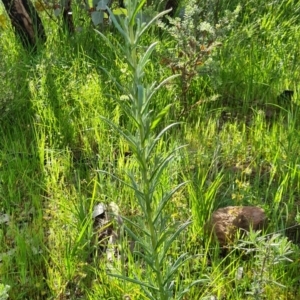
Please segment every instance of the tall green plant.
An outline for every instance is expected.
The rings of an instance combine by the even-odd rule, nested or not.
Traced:
[[[124,57],[124,61],[128,66],[128,83],[124,86],[114,78],[112,79],[122,94],[121,98],[115,100],[131,122],[130,130],[120,127],[109,120],[104,120],[119,133],[128,144],[137,163],[138,167],[134,174],[128,174],[131,184],[127,184],[134,192],[142,214],[141,218],[134,221],[125,218],[124,228],[138,247],[135,253],[143,262],[144,272],[130,277],[124,273],[110,275],[139,285],[149,299],[158,300],[173,299],[175,286],[174,279],[179,269],[190,256],[186,253],[181,254],[175,261],[170,262],[166,255],[181,232],[189,225],[190,221],[180,224],[175,224],[171,222],[165,209],[168,202],[171,198],[185,183],[181,183],[171,190],[161,192],[161,178],[175,154],[181,147],[171,150],[169,154],[164,156],[158,151],[157,147],[167,131],[179,123],[172,123],[157,133],[157,126],[168,111],[170,105],[158,112],[150,108],[155,92],[176,76],[172,76],[159,83],[146,84],[144,79],[146,66],[157,43],[153,43],[145,48],[141,46],[141,39],[144,34],[160,17],[164,15],[167,11],[157,14],[149,23],[142,23],[142,7],[146,1],[127,1],[127,16],[122,19],[117,20],[111,11],[107,8],[113,23],[121,35],[123,43],[115,42],[117,46],[113,46],[108,38],[99,32],[102,37],[113,49],[117,48],[119,57]],[[190,288],[183,288],[176,293],[176,299],[180,299]]]

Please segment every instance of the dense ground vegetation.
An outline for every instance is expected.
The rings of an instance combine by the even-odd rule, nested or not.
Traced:
[[[160,88],[152,99],[148,109],[161,113],[152,129],[156,134],[170,124],[177,122],[157,144],[155,153],[163,156],[181,145],[187,145],[175,153],[175,157],[161,173],[156,194],[172,189],[186,181],[185,187],[177,190],[165,207],[172,223],[193,221],[172,243],[162,267],[163,274],[181,254],[188,253],[191,257],[174,275],[174,294],[167,299],[178,299],[178,293],[196,280],[203,280],[189,288],[183,299],[300,299],[300,257],[298,229],[300,197],[300,123],[299,119],[300,41],[300,2],[295,0],[267,1],[208,1],[204,10],[188,10],[189,5],[183,2],[191,23],[205,25],[195,41],[196,30],[180,32],[186,23],[164,19],[169,27],[153,25],[142,37],[137,48],[141,54],[152,42],[159,42],[145,67],[144,84],[159,82],[174,74],[181,74]],[[131,68],[118,47],[123,41],[120,32],[111,25],[102,25],[97,29],[109,40],[110,45],[92,27],[90,18],[74,7],[74,22],[81,25],[73,36],[66,35],[46,12],[40,13],[48,35],[47,44],[34,55],[25,51],[8,25],[0,30],[0,274],[0,289],[9,286],[9,299],[148,299],[140,285],[107,275],[122,269],[129,277],[133,274],[147,282],[146,262],[128,251],[131,235],[121,233],[124,225],[119,217],[113,226],[124,239],[115,242],[128,257],[111,261],[100,251],[95,238],[92,215],[94,204],[115,202],[126,225],[141,236],[136,227],[130,227],[136,220],[143,221],[137,195],[130,187],[130,176],[141,182],[139,165],[144,161],[121,134],[103,118],[119,125],[122,130],[130,133],[136,125],[122,107],[122,101],[127,101],[126,91],[132,74]],[[224,255],[203,228],[214,209],[229,205],[256,205],[265,209],[269,219],[268,232],[250,234],[245,244],[238,243]],[[170,26],[178,26],[174,32]]]

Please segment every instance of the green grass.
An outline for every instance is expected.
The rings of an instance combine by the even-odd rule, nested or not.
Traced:
[[[106,68],[119,82],[128,83],[128,67],[121,56],[111,50],[86,22],[82,31],[71,38],[59,34],[59,27],[42,14],[49,37],[45,48],[33,57],[25,52],[15,38],[11,28],[1,29],[0,50],[0,213],[9,216],[9,223],[0,223],[0,284],[10,285],[9,299],[111,299],[147,299],[139,286],[107,275],[108,262],[105,256],[92,256],[95,251],[92,214],[94,204],[116,202],[122,215],[133,221],[137,220],[141,213],[133,191],[115,179],[98,171],[104,170],[129,183],[127,172],[139,170],[134,157],[124,157],[129,150],[128,144],[99,117],[103,116],[124,128],[132,129],[132,125],[112,97],[121,97],[120,92],[100,67]],[[208,280],[191,288],[185,299],[202,299],[212,296],[222,299],[299,299],[299,237],[292,246],[291,262],[283,260],[276,264],[272,263],[270,254],[279,255],[267,242],[251,241],[259,250],[269,249],[270,253],[260,256],[245,256],[234,250],[224,257],[220,255],[218,247],[204,232],[204,225],[215,208],[231,205],[256,205],[264,208],[269,218],[267,233],[277,232],[294,224],[299,205],[300,182],[299,155],[300,144],[299,99],[300,57],[298,47],[300,40],[299,5],[297,1],[256,1],[248,1],[243,10],[238,28],[225,38],[221,47],[211,55],[215,63],[211,74],[195,77],[191,85],[189,113],[182,114],[180,99],[180,86],[176,80],[159,90],[152,108],[159,111],[170,103],[174,104],[157,128],[162,128],[175,121],[184,121],[179,127],[172,129],[158,145],[157,152],[163,155],[180,145],[187,144],[163,173],[160,185],[165,189],[172,189],[183,181],[189,181],[185,188],[175,193],[166,208],[172,221],[186,222],[191,216],[193,222],[184,233],[178,237],[168,252],[170,262],[187,251],[193,258],[175,274],[175,291],[195,280],[203,278]],[[172,73],[166,66],[161,64],[159,49],[153,56],[146,69],[146,82],[159,81]],[[294,90],[293,105],[277,103],[277,96],[285,89]],[[141,262],[129,257],[129,271],[143,277],[145,271]],[[143,47],[158,39],[154,30],[142,38]],[[263,287],[262,294],[248,294],[258,281]],[[274,111],[273,118],[267,119],[263,113],[270,106]],[[170,40],[163,34],[159,47],[169,46]],[[119,40],[117,33],[105,32],[113,43]],[[243,266],[243,279],[236,279],[237,270]],[[204,101],[218,94],[217,101]],[[263,270],[263,281],[258,275]],[[126,246],[126,235],[122,245]]]

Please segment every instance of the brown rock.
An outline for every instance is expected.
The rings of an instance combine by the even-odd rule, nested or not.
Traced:
[[[213,212],[212,216],[209,222],[207,223],[206,228],[211,235],[212,232],[221,246],[225,246],[234,241],[238,234],[247,231],[251,228],[256,231],[262,229],[266,226],[267,222],[267,218],[263,209],[258,207],[250,206],[228,206],[230,207],[221,208]]]

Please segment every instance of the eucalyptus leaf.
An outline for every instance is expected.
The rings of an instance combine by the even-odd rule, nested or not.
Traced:
[[[100,25],[98,24],[103,24],[103,21],[104,15],[103,11],[93,11],[91,14],[92,21],[95,26]]]
[[[61,13],[61,8],[57,8],[55,9],[54,10],[54,15],[55,17],[59,17]]]
[[[97,3],[96,10],[99,10],[106,11],[106,7],[107,7],[109,2],[111,1],[108,0],[101,0]]]

